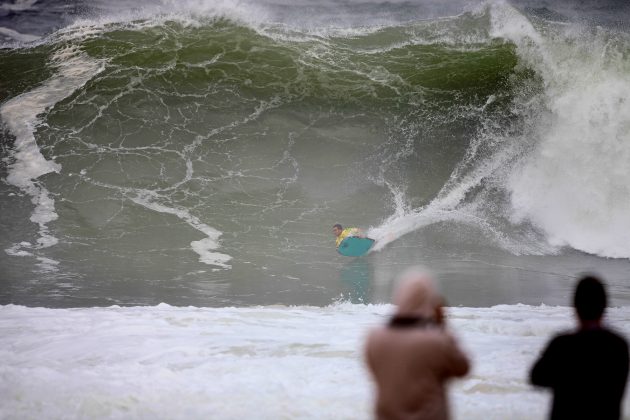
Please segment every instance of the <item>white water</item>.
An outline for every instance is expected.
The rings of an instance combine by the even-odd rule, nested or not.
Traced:
[[[362,359],[362,348],[366,331],[384,321],[392,309],[389,305],[357,305],[342,303],[326,307],[177,308],[162,304],[156,307],[58,309],[32,308],[10,305],[0,307],[0,419],[47,418],[178,418],[339,419],[366,419],[371,417],[373,389]],[[451,388],[454,419],[544,419],[549,402],[549,393],[532,388],[527,382],[528,369],[554,333],[573,326],[572,311],[563,307],[503,305],[490,308],[448,308],[449,322],[473,361],[473,370],[465,380],[455,382]],[[630,334],[630,307],[608,309],[609,323],[625,334]],[[624,401],[626,418],[630,418],[630,400],[627,395]]]
[[[568,27],[557,29],[543,38],[524,23],[519,26],[504,18],[511,24],[495,24],[496,34],[517,44],[519,57],[542,76],[545,86],[545,103],[549,111],[548,123],[540,125],[535,133],[539,140],[536,149],[510,176],[508,184],[514,210],[513,221],[528,220],[544,231],[550,243],[556,246],[567,246],[604,257],[630,258],[630,126],[630,68],[625,57],[630,36]],[[515,31],[514,27],[521,27],[523,31]]]
[[[222,233],[214,228],[203,223],[196,217],[190,214],[187,210],[179,208],[173,208],[154,202],[157,194],[151,191],[143,191],[142,193],[129,198],[134,202],[150,210],[162,213],[171,214],[186,222],[189,225],[207,236],[206,238],[191,242],[191,247],[199,256],[199,261],[209,265],[213,265],[226,269],[232,268],[227,262],[232,258],[230,255],[214,252],[219,246],[219,239]]]
[[[59,240],[49,232],[48,224],[58,218],[54,201],[49,192],[37,179],[43,175],[53,172],[60,172],[61,166],[52,160],[48,160],[43,156],[35,139],[35,131],[41,122],[40,116],[49,108],[70,95],[103,69],[101,63],[90,58],[84,53],[73,47],[65,47],[56,50],[51,58],[51,64],[56,67],[57,73],[38,87],[6,102],[0,108],[0,117],[15,139],[12,155],[13,162],[9,166],[9,172],[6,179],[8,183],[17,187],[31,198],[34,208],[30,220],[39,226],[39,237],[35,244],[25,241],[16,244],[5,250],[9,255],[24,256],[32,256],[34,251],[56,245]],[[54,270],[57,262],[48,258],[37,257],[43,270]]]
[[[21,241],[4,250],[11,256],[36,257],[40,271],[56,271],[59,262],[37,254],[37,250],[56,245],[59,241],[50,231],[48,224],[57,220],[58,216],[55,210],[55,201],[43,184],[36,180],[46,174],[61,171],[61,166],[52,159],[46,159],[39,149],[35,135],[37,128],[43,121],[42,116],[48,109],[74,93],[103,69],[103,63],[90,57],[75,47],[64,47],[55,51],[50,60],[52,65],[56,68],[56,73],[41,85],[30,91],[9,100],[0,107],[0,117],[15,139],[14,147],[11,153],[12,160],[6,180],[10,184],[15,186],[30,197],[34,207],[30,220],[39,226],[39,236],[34,244],[28,241]],[[205,235],[206,238],[190,242],[192,250],[198,254],[200,262],[222,268],[230,268],[229,261],[231,256],[216,252],[221,232],[205,224],[185,210],[173,208],[156,203],[150,191],[145,194],[136,194],[131,200],[151,210],[174,215]],[[73,30],[71,35],[84,37],[92,35],[92,29],[79,28]],[[192,176],[189,161],[188,165],[187,180]],[[68,39],[68,34],[61,31],[60,36]]]
[[[550,254],[565,246],[603,257],[630,258],[630,107],[630,67],[626,58],[630,37],[601,29],[587,29],[572,25],[550,25],[544,29],[535,27],[524,15],[503,1],[495,1],[479,12],[489,12],[491,17],[490,36],[515,43],[520,64],[534,70],[543,79],[544,93],[528,103],[516,103],[515,108],[526,117],[527,132],[516,138],[480,137],[472,140],[466,158],[454,169],[451,178],[432,202],[421,208],[405,210],[405,201],[395,196],[397,212],[378,226],[369,230],[368,235],[378,240],[374,250],[381,249],[397,238],[431,224],[447,221],[477,226],[486,237],[514,254]],[[495,209],[488,209],[484,193],[474,203],[466,202],[468,192],[481,185],[483,181],[488,181],[504,190],[510,204],[505,215],[513,224],[531,223],[545,239],[543,244],[532,235],[532,240],[513,238],[493,221]],[[491,156],[483,158],[476,151],[483,143],[495,146]]]

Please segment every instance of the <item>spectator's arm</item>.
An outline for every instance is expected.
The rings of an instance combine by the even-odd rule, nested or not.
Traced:
[[[549,387],[553,385],[555,364],[558,362],[554,360],[555,351],[554,340],[549,344],[540,357],[535,363],[530,373],[530,382],[534,385],[546,387]]]
[[[455,340],[452,336],[448,336],[449,348],[444,352],[449,356],[446,365],[446,376],[448,377],[452,376],[459,377],[465,376],[470,371],[470,363],[468,358],[460,348]]]

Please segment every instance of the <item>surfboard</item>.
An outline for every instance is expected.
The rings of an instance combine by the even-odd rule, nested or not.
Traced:
[[[346,256],[351,256],[355,257],[365,255],[371,248],[376,240],[369,238],[364,238],[351,236],[346,238],[342,241],[337,249],[340,254]]]

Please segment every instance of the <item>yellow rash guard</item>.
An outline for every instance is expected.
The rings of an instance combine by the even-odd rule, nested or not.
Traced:
[[[351,236],[357,236],[361,233],[360,232],[358,228],[345,228],[337,238],[336,241],[336,247],[338,248],[340,244],[346,237]]]

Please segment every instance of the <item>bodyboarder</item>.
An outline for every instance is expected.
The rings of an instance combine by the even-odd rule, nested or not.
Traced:
[[[351,236],[364,237],[364,236],[360,229],[353,227],[344,229],[341,224],[335,224],[333,227],[333,233],[336,237],[336,247],[339,248],[339,246],[344,239]]]

